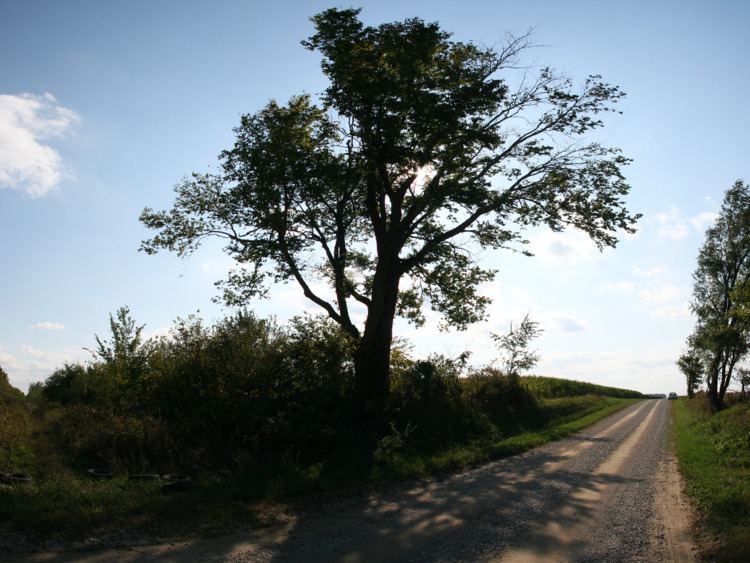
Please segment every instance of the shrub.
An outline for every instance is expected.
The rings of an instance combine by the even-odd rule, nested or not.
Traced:
[[[492,429],[487,417],[471,408],[462,395],[462,386],[459,378],[463,364],[463,358],[452,360],[439,356],[433,356],[429,360],[415,362],[410,367],[396,372],[392,377],[391,392],[387,412],[392,428],[403,434],[408,427],[410,445],[419,452],[432,452],[447,446],[489,434]]]
[[[471,372],[464,382],[463,389],[464,395],[471,407],[485,414],[495,425],[502,434],[507,435],[525,428],[534,428],[542,425],[546,421],[536,399],[524,386],[520,385],[518,377],[506,376],[491,367]]]
[[[6,372],[0,366],[0,406],[6,405],[19,404],[23,402],[24,396],[22,392],[11,385]]]

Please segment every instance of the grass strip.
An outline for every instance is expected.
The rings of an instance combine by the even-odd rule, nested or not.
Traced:
[[[423,477],[435,473],[460,471],[497,459],[519,454],[554,440],[557,440],[579,431],[642,399],[633,399],[602,397],[594,404],[586,405],[578,414],[570,414],[562,418],[554,420],[542,429],[520,433],[497,441],[483,442],[451,448],[437,454],[422,456],[403,454],[394,454],[374,467],[372,471],[371,480],[375,481],[419,477]]]
[[[705,533],[699,543],[707,560],[726,562],[750,562],[750,405],[739,403],[714,415],[710,413],[704,397],[699,396],[691,400],[683,399],[673,402],[673,428],[677,455],[681,472],[686,480],[686,490],[701,510],[701,528]]]

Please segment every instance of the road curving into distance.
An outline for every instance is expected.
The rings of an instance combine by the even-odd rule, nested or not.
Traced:
[[[593,561],[691,561],[695,559],[690,535],[691,511],[682,494],[676,464],[668,446],[669,409],[668,400],[646,400],[635,404],[571,437],[459,474],[437,480],[403,483],[382,492],[333,497],[328,495],[295,510],[276,525],[261,530],[167,545],[73,554],[39,554],[26,561],[155,561],[300,562],[323,561],[358,562],[373,561],[436,562],[486,561],[504,562]]]

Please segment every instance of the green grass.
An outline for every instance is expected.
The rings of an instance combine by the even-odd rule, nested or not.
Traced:
[[[0,532],[20,532],[41,539],[76,539],[86,537],[116,536],[126,530],[142,531],[154,536],[188,531],[206,533],[240,521],[246,526],[258,522],[259,505],[291,499],[303,494],[345,487],[366,487],[387,481],[462,470],[495,459],[519,453],[578,431],[635,402],[637,400],[593,396],[541,399],[541,407],[550,422],[538,429],[494,440],[486,440],[451,448],[431,455],[393,453],[377,458],[372,466],[348,457],[306,467],[280,464],[250,473],[219,476],[215,474],[198,475],[194,489],[186,493],[167,496],[159,492],[160,483],[133,483],[122,477],[106,481],[93,481],[84,474],[62,466],[45,468],[46,478],[38,479],[32,484],[13,488],[0,486]],[[53,458],[48,451],[44,457]]]
[[[498,440],[483,441],[463,446],[451,448],[442,452],[427,456],[403,455],[394,454],[383,460],[373,468],[371,480],[396,479],[425,476],[433,473],[458,471],[500,458],[518,454],[548,442],[559,439],[576,432],[638,401],[638,399],[627,399],[592,396],[588,396],[541,400],[542,409],[549,412],[551,421],[542,428],[528,431]]]
[[[673,403],[674,434],[679,465],[687,483],[687,492],[695,501],[701,511],[703,528],[717,541],[708,542],[704,547],[705,555],[710,560],[728,562],[750,562],[750,404],[737,404],[712,416],[704,397],[699,396],[691,400],[681,399]]]

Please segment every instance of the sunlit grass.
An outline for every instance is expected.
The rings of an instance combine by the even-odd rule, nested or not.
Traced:
[[[674,431],[680,468],[687,481],[687,491],[701,510],[703,522],[709,533],[718,538],[718,545],[708,546],[706,556],[712,560],[730,562],[750,562],[750,404],[737,404],[715,415],[711,415],[704,397],[699,396],[691,400],[683,399],[673,402]]]

